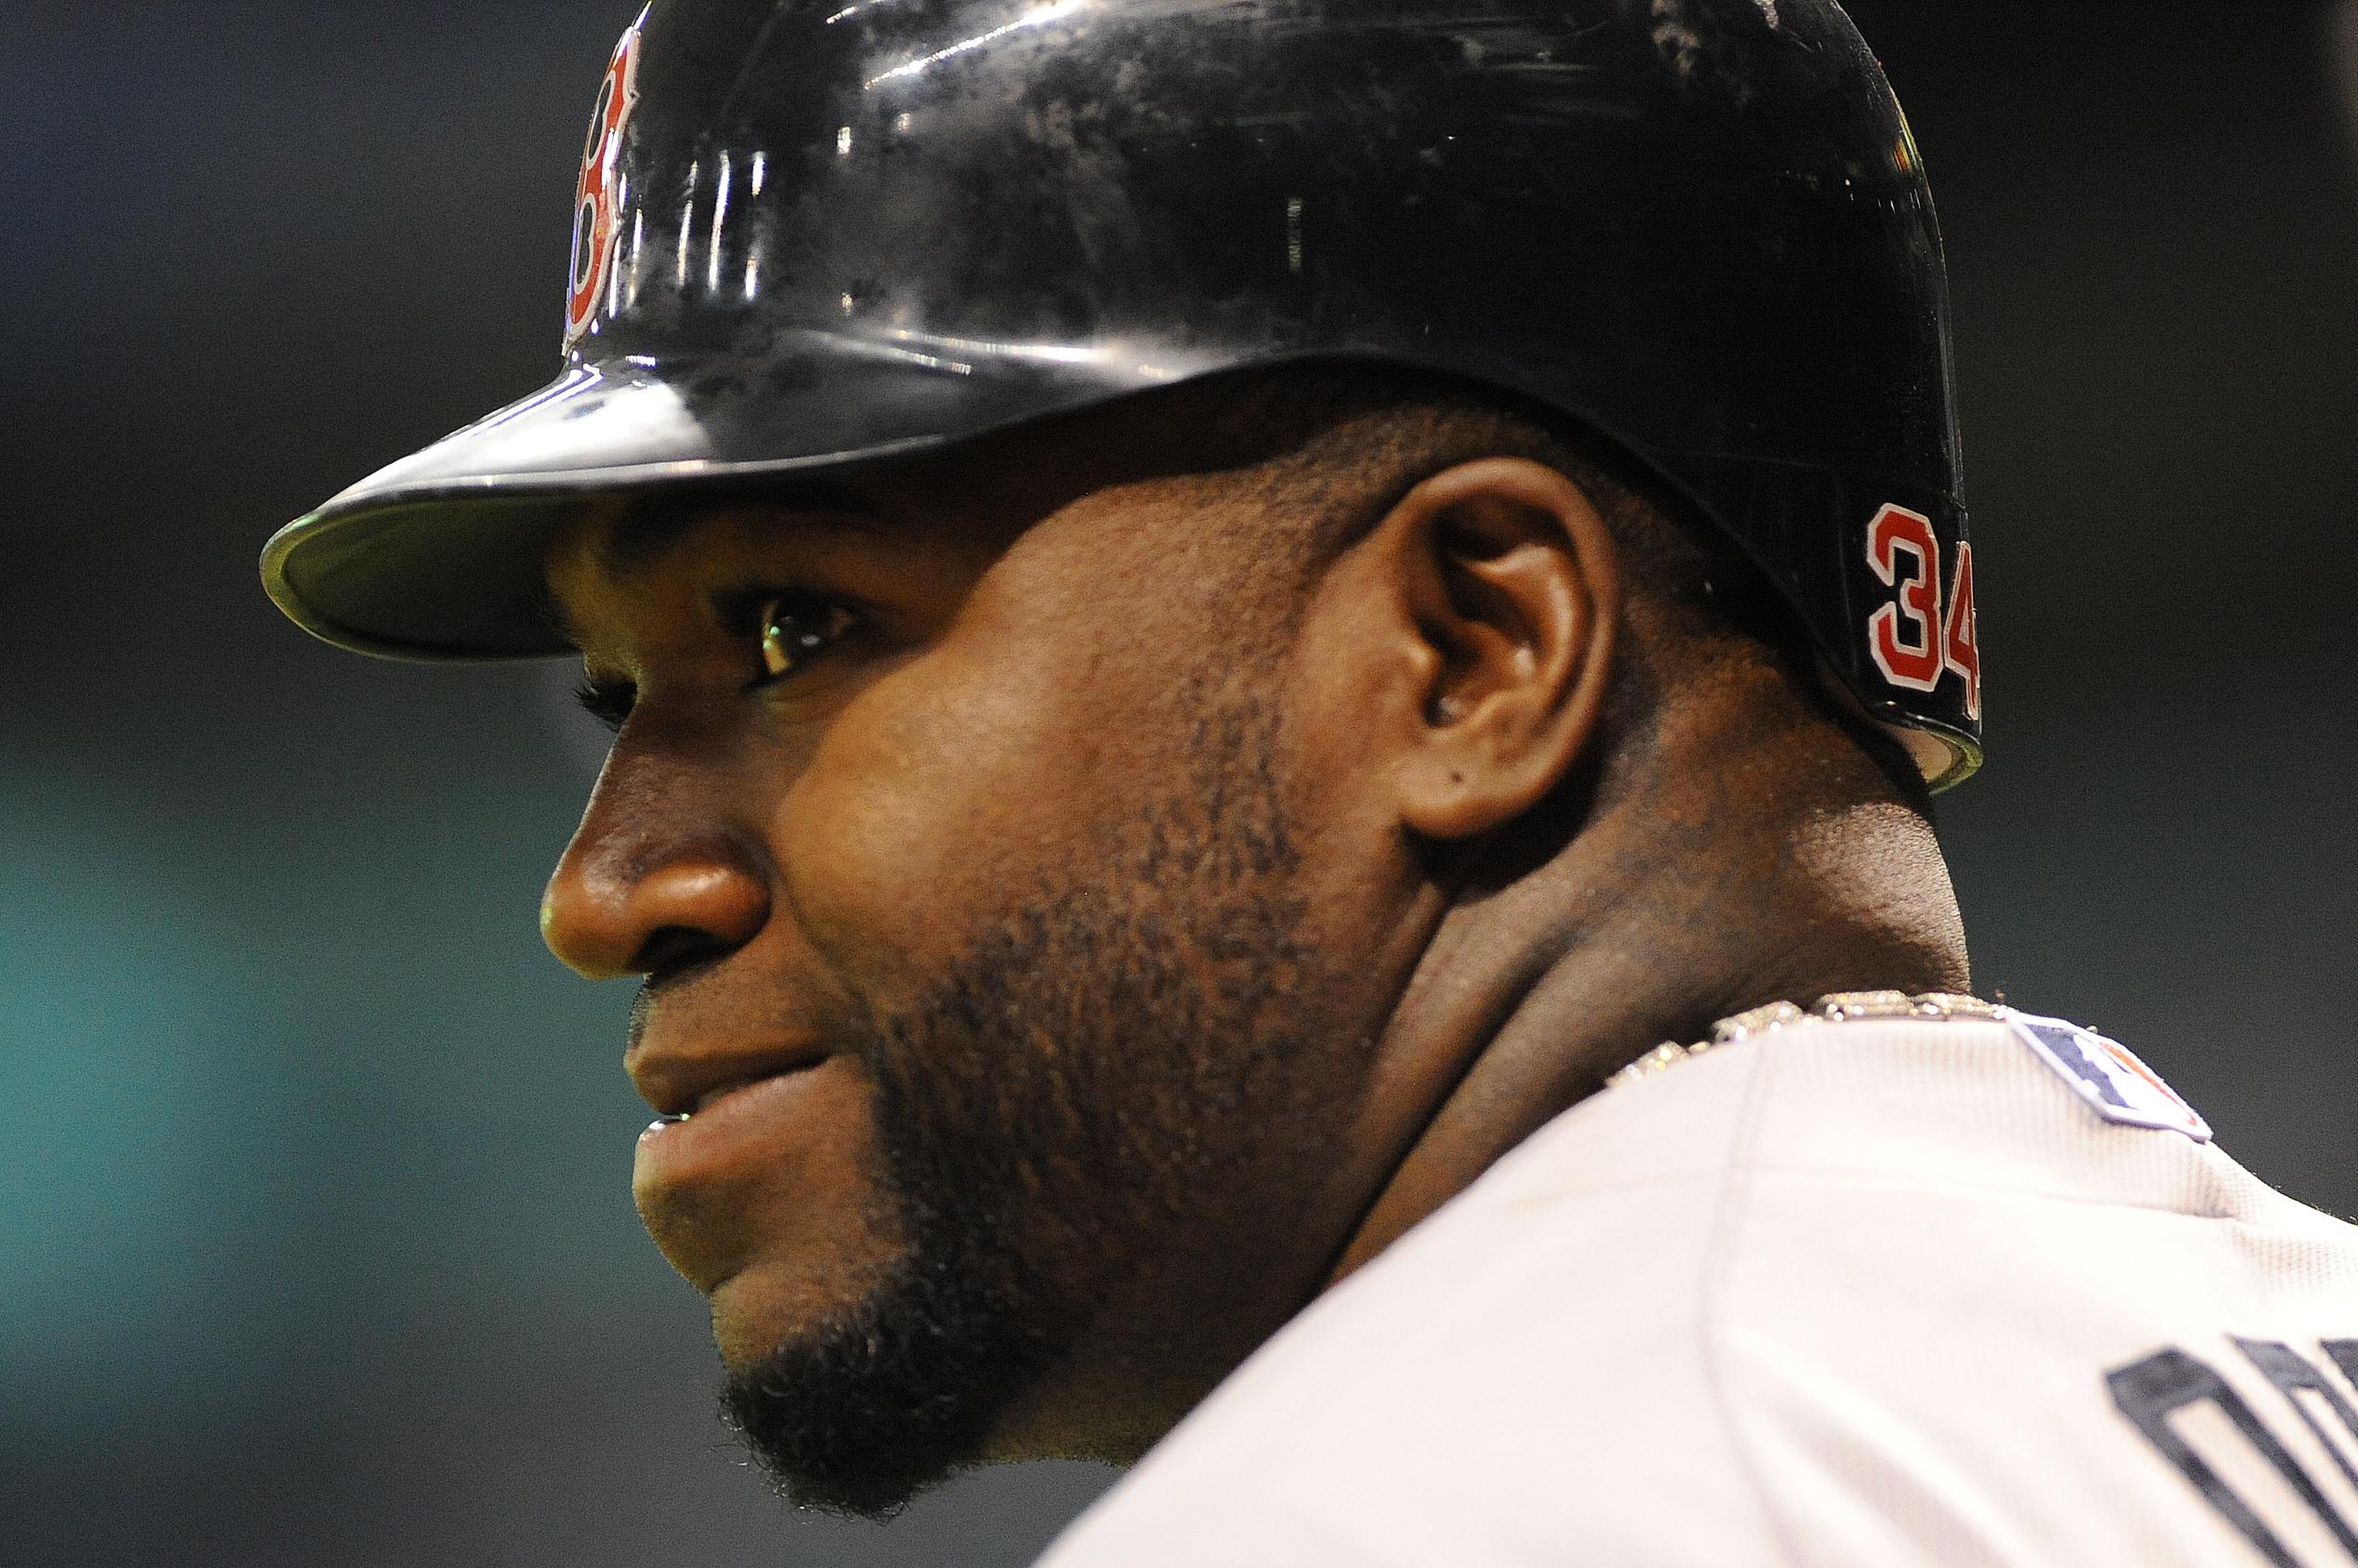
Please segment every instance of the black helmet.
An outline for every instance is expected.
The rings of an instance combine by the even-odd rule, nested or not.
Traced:
[[[1937,225],[1912,135],[1873,57],[1832,0],[656,0],[625,33],[598,94],[577,194],[562,376],[548,388],[363,481],[277,535],[262,561],[271,594],[298,623],[337,644],[400,658],[493,658],[564,652],[541,584],[541,556],[555,523],[580,498],[697,479],[782,474],[918,450],[1204,374],[1299,361],[1366,360],[1473,379],[1539,402],[1616,440],[1725,529],[1791,604],[1837,682],[1904,740],[1937,787],[1978,764],[1978,667]]]

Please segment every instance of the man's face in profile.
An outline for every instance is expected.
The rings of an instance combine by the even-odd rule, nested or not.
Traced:
[[[1100,1451],[1123,1407],[1190,1403],[1323,1277],[1322,1203],[1364,1084],[1380,980],[1339,964],[1314,822],[1324,812],[1293,764],[1305,738],[1286,720],[1303,568],[1269,551],[1253,500],[1188,474],[1106,484],[1103,432],[1086,445],[1003,442],[976,458],[871,477],[822,497],[581,525],[552,555],[552,583],[581,642],[595,702],[623,720],[611,759],[543,911],[552,946],[586,973],[646,973],[627,1065],[650,1102],[688,1121],[650,1130],[638,1149],[635,1195],[658,1244],[711,1299],[735,1418],[801,1501],[874,1512],[985,1453]]]

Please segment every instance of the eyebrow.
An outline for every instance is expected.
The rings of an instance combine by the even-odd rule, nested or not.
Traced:
[[[884,531],[886,522],[873,512],[870,502],[847,487],[822,484],[780,485],[773,483],[757,489],[715,489],[657,495],[636,501],[599,541],[595,551],[601,570],[617,581],[654,563],[696,527],[726,512],[756,508],[809,514],[812,525],[845,532],[873,534]]]

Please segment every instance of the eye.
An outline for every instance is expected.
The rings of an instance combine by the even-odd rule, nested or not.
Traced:
[[[636,698],[636,689],[631,683],[591,677],[575,690],[576,698],[583,709],[609,729],[619,732],[629,716]]]
[[[792,674],[828,650],[855,624],[855,617],[842,605],[812,594],[786,594],[766,602],[760,612],[759,622],[762,665],[766,679],[777,680]]]

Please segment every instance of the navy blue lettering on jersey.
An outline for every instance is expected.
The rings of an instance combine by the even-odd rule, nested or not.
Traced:
[[[2236,1339],[2235,1344],[2284,1395],[2353,1487],[2358,1487],[2358,1467],[2354,1467],[2345,1444],[2358,1441],[2358,1411],[2314,1366],[2284,1343]],[[2343,1436],[2338,1440],[2319,1419],[2310,1403],[2299,1396],[2311,1393],[2329,1407],[2340,1423]],[[2358,1557],[2358,1543],[2344,1537],[2344,1544]]]
[[[2227,1418],[2353,1557],[2358,1557],[2358,1533],[2331,1503],[2317,1483],[2240,1394],[2209,1364],[2183,1350],[2172,1347],[2105,1375],[2115,1406],[2235,1529],[2275,1568],[2302,1568],[2298,1560],[2252,1508],[2170,1424],[2174,1414],[2207,1402]],[[2316,1367],[2285,1343],[2235,1338],[2234,1343],[2292,1406],[2354,1487],[2358,1483],[2347,1445],[2358,1445],[2358,1412]],[[2348,1376],[2358,1382],[2358,1340],[2328,1340],[2320,1345]],[[2338,1442],[2320,1422],[2302,1394],[2322,1400],[2346,1429],[2346,1442]]]

